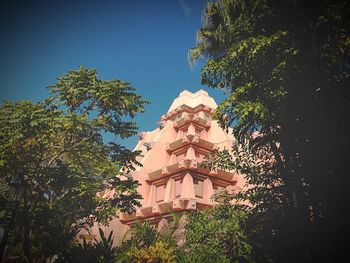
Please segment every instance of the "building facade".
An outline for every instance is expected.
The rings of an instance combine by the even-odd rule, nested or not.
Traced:
[[[143,153],[137,160],[143,165],[131,173],[132,177],[140,182],[138,190],[142,197],[141,206],[133,214],[120,214],[111,222],[109,227],[105,229],[106,233],[113,229],[116,243],[120,243],[123,236],[134,222],[147,220],[156,225],[163,218],[170,217],[172,212],[180,213],[209,207],[214,205],[211,196],[217,191],[227,188],[243,188],[245,184],[244,178],[240,175],[229,171],[203,169],[200,164],[209,153],[217,150],[230,149],[234,141],[231,131],[225,132],[212,117],[213,113],[217,106],[213,98],[204,90],[200,90],[195,93],[184,90],[173,102],[166,114],[161,117],[155,130],[139,133],[139,140],[134,150],[138,150]]]

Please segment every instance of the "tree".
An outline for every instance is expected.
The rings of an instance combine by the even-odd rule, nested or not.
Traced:
[[[115,79],[111,80],[103,80],[98,78],[96,71],[81,66],[79,70],[72,70],[60,77],[54,85],[50,86],[51,96],[43,102],[35,103],[24,101],[11,103],[5,102],[0,109],[0,157],[0,172],[2,184],[5,188],[13,179],[25,185],[26,190],[20,204],[9,244],[9,251],[22,247],[24,256],[29,260],[34,257],[46,257],[66,252],[67,246],[82,226],[92,224],[94,220],[105,223],[118,211],[128,212],[133,210],[141,197],[136,190],[138,183],[127,174],[139,164],[135,159],[139,152],[132,152],[116,142],[104,143],[103,134],[109,133],[122,139],[135,134],[137,127],[131,119],[139,112],[143,112],[144,105],[148,102],[133,92],[136,90],[127,82]],[[111,198],[99,198],[96,194],[106,189],[116,189]],[[7,209],[13,205],[9,202],[3,202],[1,209]],[[7,191],[3,191],[3,199],[8,200]],[[6,224],[7,216],[2,220]]]
[[[254,181],[259,185],[263,185],[251,201],[255,204],[280,204],[268,208],[276,224],[268,225],[270,236],[281,252],[274,254],[279,261],[310,260],[319,257],[330,260],[338,254],[331,250],[340,238],[344,237],[346,200],[348,200],[345,153],[350,129],[350,117],[341,113],[346,112],[350,100],[349,83],[349,64],[350,47],[349,28],[350,6],[347,1],[266,1],[222,0],[217,2],[208,2],[204,12],[204,23],[197,35],[198,45],[190,51],[191,60],[196,60],[203,57],[207,60],[201,74],[202,83],[215,88],[225,89],[229,97],[217,108],[216,115],[223,127],[232,126],[236,137],[242,145],[247,139],[250,154],[272,156],[269,169],[264,172],[255,173]],[[264,184],[264,176],[272,172],[279,184]],[[263,192],[275,193],[268,198]]]
[[[285,225],[287,211],[286,202],[285,187],[278,175],[272,154],[267,151],[261,150],[258,152],[252,150],[248,140],[245,140],[242,144],[236,143],[232,149],[212,153],[208,155],[201,165],[213,169],[218,169],[232,171],[236,171],[244,176],[248,185],[247,189],[226,193],[223,197],[228,200],[232,200],[231,204],[237,211],[241,211],[247,217],[245,221],[245,235],[252,247],[251,256],[257,262],[272,262],[277,259],[281,251],[289,240],[278,237],[281,228]]]
[[[242,210],[237,209],[230,204],[231,196],[225,191],[216,195],[214,199],[220,203],[212,208],[196,211],[188,215],[188,222],[186,226],[186,247],[193,255],[202,255],[202,262],[252,262],[251,253],[251,247],[245,235],[245,222],[248,214]]]

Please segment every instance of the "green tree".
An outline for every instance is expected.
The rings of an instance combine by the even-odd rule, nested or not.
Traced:
[[[273,157],[271,153],[261,150],[258,152],[252,150],[247,139],[241,144],[236,143],[231,150],[227,150],[211,153],[204,161],[201,166],[231,171],[233,170],[245,176],[249,188],[231,193],[226,193],[224,197],[229,200],[235,200],[234,205],[235,209],[247,214],[245,233],[253,249],[251,255],[257,262],[271,262],[278,258],[277,256],[287,240],[282,240],[276,237],[288,218],[282,214],[287,214],[285,187],[277,175],[276,167],[272,161]],[[246,201],[250,201],[248,205]]]
[[[270,247],[276,258],[282,261],[309,260],[319,257],[329,261],[342,249],[333,247],[341,237],[346,237],[344,230],[346,228],[345,209],[348,198],[346,169],[347,165],[345,156],[350,128],[350,118],[346,113],[350,98],[349,86],[350,66],[349,60],[350,50],[349,22],[350,12],[349,1],[270,1],[222,0],[217,2],[208,2],[204,12],[204,23],[197,35],[198,45],[190,51],[191,60],[196,60],[203,56],[206,60],[201,75],[202,83],[214,88],[225,89],[228,95],[227,99],[219,105],[216,115],[223,127],[232,126],[234,133],[240,144],[249,146],[246,152],[263,158],[271,157],[271,161],[264,164],[263,171],[255,172],[255,163],[251,168],[251,182],[255,184],[255,194],[247,197],[255,205],[263,205],[270,213],[266,219],[274,224],[266,224],[265,233],[269,233],[269,243],[262,239],[262,243],[275,244]]]
[[[91,225],[94,220],[105,223],[118,211],[128,212],[133,210],[141,197],[136,190],[138,183],[127,174],[139,164],[136,160],[137,152],[132,152],[121,145],[114,142],[104,143],[103,134],[108,133],[122,139],[135,134],[137,127],[132,119],[137,112],[142,112],[146,101],[134,93],[135,89],[127,82],[115,79],[111,80],[103,80],[98,78],[96,70],[82,67],[78,70],[70,71],[59,78],[55,84],[49,87],[52,95],[43,102],[35,103],[24,101],[11,103],[5,102],[0,108],[0,171],[2,186],[5,190],[12,181],[20,182],[26,189],[19,206],[9,242],[9,251],[23,250],[24,256],[29,260],[35,257],[43,258],[57,254],[64,254],[67,246],[82,226],[87,224]],[[100,198],[95,194],[106,189],[116,189],[110,198]],[[1,203],[1,210],[9,210],[13,204],[9,201]],[[8,225],[9,213],[1,219],[4,225]],[[2,200],[8,200],[8,191],[2,191]]]
[[[188,215],[188,222],[186,226],[186,245],[185,250],[187,249],[194,255],[201,255],[202,262],[252,262],[251,253],[251,246],[249,243],[245,234],[245,224],[247,217],[247,213],[242,210],[238,209],[230,203],[232,197],[225,191],[216,195],[214,199],[220,203],[213,208],[196,211]]]

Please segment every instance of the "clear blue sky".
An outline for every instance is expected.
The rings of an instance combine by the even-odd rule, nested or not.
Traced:
[[[106,79],[116,78],[132,82],[138,93],[142,95],[152,103],[146,107],[146,112],[136,118],[140,131],[153,130],[159,117],[167,111],[174,98],[184,89],[194,92],[201,88],[205,89],[219,103],[224,97],[223,92],[200,86],[200,65],[193,69],[189,67],[187,56],[188,49],[195,46],[196,31],[200,28],[202,13],[206,0],[146,0],[108,1],[104,0],[94,1],[64,1],[60,0],[30,1],[7,0],[0,5],[0,85],[1,89],[0,100],[30,100],[37,101],[49,96],[45,87],[53,83],[57,77],[72,69],[76,69],[81,65],[91,68],[96,68],[101,78]],[[137,141],[136,136],[122,143],[132,149]]]

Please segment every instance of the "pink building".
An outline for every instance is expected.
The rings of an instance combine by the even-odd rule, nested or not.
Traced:
[[[139,134],[139,140],[134,150],[142,150],[142,156],[138,160],[143,166],[136,169],[131,175],[141,184],[138,190],[143,197],[142,206],[131,214],[120,214],[111,222],[109,227],[105,229],[106,233],[113,229],[115,236],[115,242],[119,244],[124,234],[133,223],[140,220],[147,220],[156,224],[163,218],[168,218],[173,211],[180,212],[206,208],[213,205],[211,198],[212,194],[225,188],[240,188],[244,187],[245,182],[242,176],[228,171],[203,169],[199,165],[205,156],[218,149],[230,149],[234,141],[231,131],[227,132],[220,128],[217,122],[211,118],[217,105],[212,97],[204,90],[199,90],[195,94],[184,89],[173,102],[167,113],[160,118],[157,129]]]

